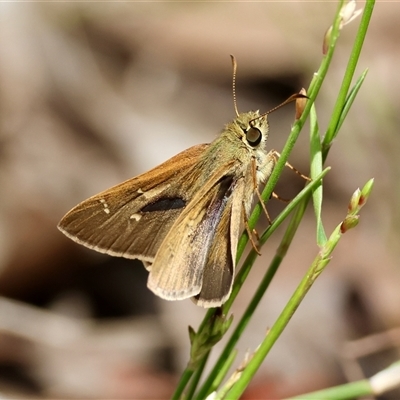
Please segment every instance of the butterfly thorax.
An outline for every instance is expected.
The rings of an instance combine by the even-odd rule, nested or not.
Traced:
[[[208,176],[218,166],[224,166],[231,165],[237,177],[245,175],[253,158],[257,167],[257,181],[261,182],[265,180],[265,173],[261,170],[268,160],[266,148],[266,143],[268,136],[268,123],[266,115],[261,117],[258,111],[251,111],[240,115],[225,126],[219,137],[212,142],[202,156],[203,171],[207,171]]]

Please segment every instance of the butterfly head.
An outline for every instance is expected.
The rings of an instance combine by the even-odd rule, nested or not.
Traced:
[[[259,111],[253,111],[245,113],[239,114],[232,124],[236,134],[245,145],[250,149],[256,149],[265,146],[266,141],[268,137],[268,124],[267,115],[260,115]]]

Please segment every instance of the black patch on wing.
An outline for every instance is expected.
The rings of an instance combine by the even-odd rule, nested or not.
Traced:
[[[229,175],[224,177],[219,181],[221,184],[219,191],[219,195],[226,203],[227,197],[228,199],[231,195],[233,190],[234,184],[234,177]]]
[[[169,210],[182,208],[186,206],[186,201],[183,199],[178,197],[176,198],[161,198],[152,203],[151,203],[147,205],[141,209],[141,212],[168,211]]]

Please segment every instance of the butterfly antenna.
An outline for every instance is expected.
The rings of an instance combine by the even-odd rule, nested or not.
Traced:
[[[236,79],[237,63],[235,58],[232,54],[231,56],[233,72],[232,83],[232,88],[234,107],[235,111],[237,116],[239,116],[238,107],[237,109],[236,90]]]
[[[264,114],[265,115],[267,115],[273,112],[291,102],[299,98],[308,98],[308,97],[300,93],[297,93],[290,96],[290,97],[283,102],[277,106],[273,108]]]
[[[283,102],[277,106],[268,111],[257,117],[253,120],[252,121],[263,117],[270,114],[271,113],[282,107],[291,102],[296,100],[297,99],[301,98],[308,99],[308,96],[305,95],[301,93],[297,93],[290,96],[290,97]]]

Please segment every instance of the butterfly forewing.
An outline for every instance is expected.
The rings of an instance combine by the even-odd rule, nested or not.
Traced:
[[[129,258],[136,258],[151,262],[166,235],[182,211],[191,200],[196,190],[196,185],[188,185],[188,190],[183,192],[180,185],[169,185],[169,181],[179,171],[181,179],[189,180],[194,179],[194,171],[201,155],[209,145],[198,145],[186,150],[145,174],[124,182],[81,203],[66,214],[59,224],[59,229],[76,242],[104,253]],[[179,167],[175,164],[179,161]]]

